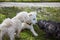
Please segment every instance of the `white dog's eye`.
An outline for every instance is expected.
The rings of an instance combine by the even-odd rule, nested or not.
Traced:
[[[35,20],[35,19],[36,18],[32,19]]]

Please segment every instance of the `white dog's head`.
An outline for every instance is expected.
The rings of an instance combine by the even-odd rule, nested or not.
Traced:
[[[31,12],[28,14],[32,23],[33,24],[37,23],[37,21],[36,17],[37,13],[35,12]]]

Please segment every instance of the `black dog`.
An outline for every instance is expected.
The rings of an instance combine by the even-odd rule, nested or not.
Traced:
[[[52,36],[58,39],[60,39],[60,23],[52,21],[48,20],[50,21],[43,20],[39,20],[37,23],[37,25],[38,25],[40,29],[44,30],[46,33],[47,37],[51,37],[49,36],[53,37]]]

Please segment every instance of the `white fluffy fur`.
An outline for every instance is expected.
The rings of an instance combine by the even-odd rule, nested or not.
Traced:
[[[34,31],[33,26],[33,24],[35,24],[37,22],[36,19],[36,13],[34,12],[29,13],[29,14],[26,12],[21,12],[19,13],[14,17],[12,19],[8,18],[4,20],[0,26],[0,40],[2,40],[3,35],[6,33],[9,35],[10,39],[10,40],[14,40],[14,36],[16,29],[17,31],[17,36],[19,36],[19,32],[20,33],[22,29],[26,28],[30,29],[32,33],[36,36],[38,36],[38,34]],[[26,22],[31,23],[33,23],[30,25],[26,24]],[[35,17],[35,20],[32,19],[34,19]],[[35,14],[34,15],[34,13],[35,13]],[[29,15],[30,15],[30,16],[29,17]],[[35,22],[33,22],[33,21],[34,21]],[[22,22],[23,22],[23,23],[22,24]]]
[[[37,13],[35,12],[31,12],[28,14],[32,23],[33,24],[37,23],[37,21],[36,17]]]

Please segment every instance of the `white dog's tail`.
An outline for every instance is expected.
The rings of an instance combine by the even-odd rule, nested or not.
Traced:
[[[3,27],[10,27],[12,24],[12,22],[10,18],[5,19],[2,23],[1,25],[0,23],[0,28]]]

